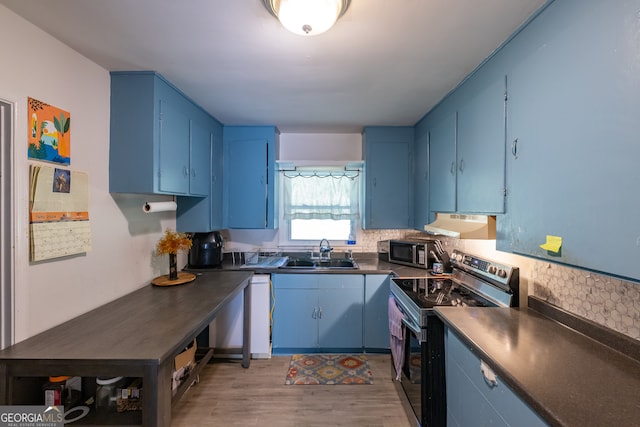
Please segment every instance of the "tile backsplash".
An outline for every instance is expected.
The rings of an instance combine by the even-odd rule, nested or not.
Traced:
[[[440,238],[446,250],[451,253],[455,248],[515,266],[520,267],[520,277],[521,307],[527,304],[527,295],[534,295],[554,305],[640,341],[640,283],[627,281],[588,271],[495,250],[495,240],[463,240],[448,238]],[[355,252],[376,252],[378,240],[407,238],[420,233],[415,230],[363,230],[359,236],[357,247],[353,248]]]
[[[595,273],[546,262],[535,262],[533,275],[534,279],[533,294],[549,302],[566,310],[634,338],[640,340],[640,284],[627,281]]]

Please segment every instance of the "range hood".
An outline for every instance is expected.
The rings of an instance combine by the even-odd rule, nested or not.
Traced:
[[[435,221],[430,224],[424,226],[425,232],[435,235],[439,235],[463,239],[496,239],[496,217],[488,215],[475,215],[457,214],[437,213]]]

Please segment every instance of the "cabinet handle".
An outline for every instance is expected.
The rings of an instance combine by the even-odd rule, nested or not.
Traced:
[[[515,138],[512,143],[511,151],[514,158],[516,159],[518,158],[517,151],[518,138]]]
[[[459,169],[460,173],[463,173],[464,169],[464,160],[462,159],[461,158],[460,163]]]
[[[319,307],[319,311],[318,316],[319,319],[322,319],[322,309],[323,308]]]
[[[452,176],[455,175],[455,169],[456,171],[455,162],[452,162],[451,165],[450,172]]]
[[[497,378],[495,374],[491,368],[483,361],[481,361],[481,366],[480,366],[484,381],[488,386],[490,389],[494,388],[498,385]]]
[[[193,168],[191,168],[191,175],[194,179],[196,176],[196,170]]]
[[[312,317],[313,319],[317,319],[317,309],[315,306],[313,310]]]
[[[190,176],[189,175],[189,171],[187,167],[185,166],[183,166],[183,175],[186,177]]]

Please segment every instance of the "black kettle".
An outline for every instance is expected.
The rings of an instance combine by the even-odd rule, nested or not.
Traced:
[[[192,237],[192,246],[189,252],[189,258],[188,260],[189,268],[211,268],[218,267],[222,264],[223,256],[223,237],[219,231],[213,231],[205,233],[194,233]]]

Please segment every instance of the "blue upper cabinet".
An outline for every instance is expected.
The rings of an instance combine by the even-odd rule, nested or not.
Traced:
[[[109,171],[111,192],[207,196],[209,192],[210,168],[210,143],[205,134],[209,124],[215,121],[158,74],[151,72],[111,72],[110,158]]]
[[[197,156],[192,146],[191,154],[193,161],[200,161],[204,164],[211,164],[211,171],[206,190],[209,196],[204,198],[197,197],[177,196],[176,230],[186,232],[205,232],[223,228],[222,207],[223,180],[222,175],[223,167],[222,132],[223,126],[216,121],[209,121],[207,126],[194,127],[193,135],[200,135],[193,140],[199,140],[199,145],[208,149]]]
[[[365,127],[363,134],[363,151],[365,163],[365,209],[363,217],[363,229],[401,229],[412,228],[413,222],[413,163],[414,127]]]
[[[430,212],[490,213],[504,213],[505,185],[505,124],[506,80],[504,74],[481,71],[472,76],[447,99],[425,118],[429,133]]]
[[[224,151],[224,173],[223,208],[226,228],[253,229],[276,229],[278,225],[277,216],[276,186],[275,182],[277,178],[276,163],[277,146],[279,142],[279,131],[274,126],[225,126],[223,131]]]
[[[461,95],[467,100],[458,108],[457,125],[457,212],[468,213],[503,213],[505,193],[505,126],[506,80],[504,75],[497,76],[488,76],[480,72],[461,87]]]
[[[435,118],[431,117],[431,124],[429,128],[429,176],[430,186],[429,201],[430,199],[429,207],[432,212],[456,212],[456,179],[457,175],[456,148],[456,111],[450,111],[442,117]]]
[[[638,195],[640,147],[638,136],[640,132],[640,97],[638,47],[635,32],[629,32],[629,23],[636,22],[640,1],[629,2],[554,2],[510,42],[495,60],[508,67],[509,81],[508,140],[512,151],[508,154],[508,176],[507,214],[498,220],[498,249],[511,251],[625,277],[640,281],[640,199]],[[557,252],[548,252],[540,247],[549,235],[562,237],[562,248]]]
[[[423,226],[430,222],[429,193],[429,133],[424,121],[420,121],[415,128],[415,141],[414,152],[413,201],[414,205],[413,220],[413,228],[422,230]]]

